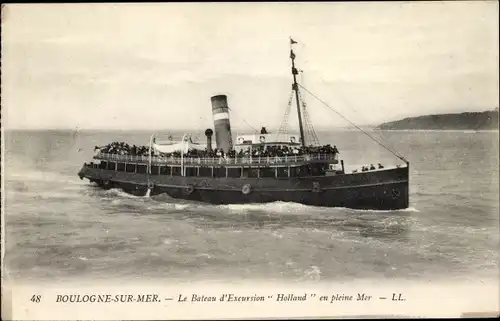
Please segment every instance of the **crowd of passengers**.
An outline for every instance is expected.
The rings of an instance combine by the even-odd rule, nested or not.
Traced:
[[[338,154],[339,152],[335,144],[333,147],[329,144],[322,146],[296,147],[280,146],[261,146],[258,148],[236,151],[232,149],[226,154],[222,149],[200,150],[193,149],[184,154],[185,157],[206,158],[215,158],[219,157],[226,158],[235,158],[256,157],[271,157],[298,156],[306,154],[313,154],[317,153],[326,154]],[[95,150],[103,153],[119,155],[140,156],[149,156],[149,147],[132,145],[122,142],[115,142],[101,147],[95,146]],[[153,150],[151,156],[159,156],[180,158],[182,153],[176,152],[167,154],[163,153],[159,153]],[[362,166],[361,171],[364,172],[377,169],[372,163],[370,166]],[[385,167],[378,162],[378,169],[383,169]],[[353,170],[354,174],[359,170]]]
[[[202,150],[193,149],[184,154],[185,157],[189,157],[210,158],[214,157],[231,158],[256,157],[273,157],[298,156],[308,154],[338,154],[339,152],[336,146],[332,146],[328,144],[321,146],[298,147],[278,146],[261,146],[258,148],[236,151],[232,149],[225,153],[222,149]],[[96,146],[94,150],[97,150],[101,153],[136,156],[149,156],[149,147],[132,145],[122,142],[114,142],[105,146],[101,147]],[[181,157],[181,152],[176,152],[165,154],[153,150],[151,155],[156,156],[173,157],[177,158]]]
[[[362,167],[361,171],[364,172],[372,170],[376,170],[377,168],[372,164],[369,166],[362,166]],[[378,163],[378,169],[382,169],[385,167],[380,163]],[[353,170],[353,174],[354,173],[358,172],[358,170]]]
[[[99,147],[100,146],[95,146],[94,151],[98,151],[101,153],[120,155],[143,156],[149,156],[149,147],[145,146],[130,145],[126,143],[122,142],[113,142],[107,145]],[[153,153],[154,156],[154,150]]]

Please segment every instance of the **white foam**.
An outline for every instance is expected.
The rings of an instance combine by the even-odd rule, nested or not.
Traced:
[[[314,210],[318,211],[327,210],[330,212],[333,210],[339,210],[353,212],[393,213],[396,212],[420,212],[417,208],[411,207],[405,209],[393,210],[383,210],[361,209],[354,209],[343,207],[326,207],[306,205],[298,203],[290,202],[277,201],[277,202],[268,203],[250,204],[240,204],[220,205],[219,208],[223,208],[235,211],[239,211],[260,210],[265,212],[288,213],[309,213]]]
[[[139,197],[131,194],[129,194],[120,189],[114,188],[111,189],[104,192],[106,193],[103,193],[107,196],[116,196],[126,198],[132,198],[136,199],[141,197]]]
[[[280,239],[283,238],[283,235],[276,231],[273,231],[271,234],[275,237]]]
[[[213,256],[207,253],[202,253],[195,255],[198,257],[202,257],[210,259],[214,258],[213,257]]]
[[[405,209],[399,210],[397,211],[406,212],[419,212],[421,211],[413,207],[410,207]]]
[[[167,239],[163,239],[162,242],[163,244],[168,245],[176,243],[180,242],[179,241],[175,239],[165,238]]]
[[[183,210],[191,206],[188,204],[173,204],[175,209],[178,210]]]
[[[296,212],[298,211],[303,212],[306,210],[315,208],[316,207],[301,204],[297,203],[290,202],[276,201],[278,202],[266,203],[239,204],[220,205],[219,208],[223,208],[235,211],[244,211],[255,210],[253,211],[259,210],[267,212],[272,212],[285,213]]]
[[[385,213],[404,212],[420,212],[419,210],[413,207],[409,207],[404,209],[392,210],[382,210],[362,209],[355,209],[347,208],[341,207],[343,208],[338,207],[337,209],[342,209],[347,210],[353,212],[366,212],[381,213]]]
[[[314,265],[313,265],[304,272],[305,278],[310,279],[317,281],[320,280],[321,275],[321,271],[320,268]]]

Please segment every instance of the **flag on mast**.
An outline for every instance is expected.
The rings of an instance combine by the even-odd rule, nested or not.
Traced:
[[[290,44],[295,44],[298,42],[294,41],[290,36]]]

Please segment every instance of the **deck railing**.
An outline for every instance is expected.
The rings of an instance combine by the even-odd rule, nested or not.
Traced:
[[[248,156],[232,158],[216,157],[207,158],[193,157],[170,157],[152,156],[150,161],[154,164],[160,164],[209,165],[232,164],[240,165],[261,164],[298,163],[296,162],[319,161],[338,161],[338,154],[320,153],[312,153],[314,154],[275,156],[254,156],[250,157]],[[95,159],[122,162],[149,162],[149,156],[143,156],[123,155],[103,153],[99,153],[93,158]]]

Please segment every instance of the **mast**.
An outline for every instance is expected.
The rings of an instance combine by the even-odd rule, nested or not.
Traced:
[[[292,46],[294,44],[298,42],[294,41],[290,36],[290,57],[292,61],[292,67],[293,83],[292,88],[295,92],[295,96],[296,100],[299,125],[301,139],[301,143],[304,148],[305,146],[305,140],[303,128],[302,121],[300,106],[298,88],[298,84],[296,79],[296,75],[298,74],[297,68],[296,70],[294,61],[296,56],[295,55],[293,51]]]

